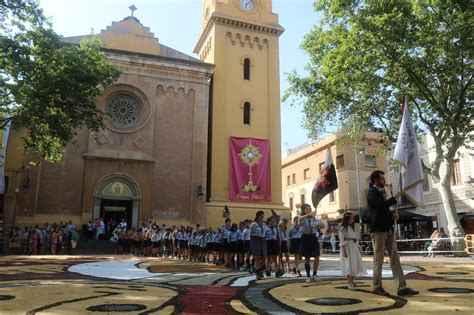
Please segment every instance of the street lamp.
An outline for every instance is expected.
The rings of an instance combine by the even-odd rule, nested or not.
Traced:
[[[359,216],[360,232],[360,239],[362,240],[364,232],[364,228],[362,214],[362,203],[361,199],[360,178],[359,154],[367,154],[366,149],[364,148],[359,148],[359,144],[357,142],[354,146],[355,157],[356,169],[356,187],[357,191],[358,209]]]

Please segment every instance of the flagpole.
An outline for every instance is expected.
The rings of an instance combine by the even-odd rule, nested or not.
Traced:
[[[396,200],[396,211],[395,209],[396,218],[394,221],[394,225],[393,230],[394,228],[393,235],[393,242],[391,251],[390,260],[391,260],[396,247],[398,250],[397,246],[398,224],[399,204],[399,203],[397,199]],[[402,180],[399,172],[399,191],[401,194],[402,190]],[[393,194],[392,192],[392,196],[393,198]]]
[[[391,257],[393,257],[393,252],[395,248],[397,248],[398,223],[399,211],[399,202],[396,198],[396,208],[395,210],[396,218],[394,221],[394,225],[392,250]],[[402,172],[402,168],[399,164],[398,167],[398,174],[399,174],[398,178],[399,182],[399,186],[400,198],[403,191],[403,183],[401,174]],[[405,108],[407,93],[405,92],[402,98],[402,116],[405,109]],[[393,193],[391,190],[392,196],[393,198]]]
[[[396,214],[396,220],[393,222],[395,223],[394,230],[395,228],[394,232],[395,244],[396,246],[396,240],[398,233],[397,222],[398,224],[399,206],[399,202],[400,201],[396,200],[396,208],[395,212]],[[400,194],[402,194],[403,190],[402,176],[401,178],[400,173],[399,171],[399,190]],[[401,168],[398,169],[401,170]],[[401,195],[400,196],[401,199]]]
[[[359,148],[358,144],[355,144],[354,147],[355,154],[356,172],[356,184],[357,196],[358,204],[357,202],[358,207],[359,221],[360,229],[359,233],[360,235],[360,239],[363,240],[363,224],[362,209],[361,202],[360,181],[360,175],[359,154]]]
[[[397,239],[398,231],[398,226],[397,226],[399,214],[399,203],[397,199],[396,201],[396,208],[395,212],[396,216],[396,220],[393,222],[395,223],[394,228],[394,245],[397,246],[396,239]],[[401,174],[402,172],[402,168],[399,164],[398,167],[398,174],[399,174],[398,178],[399,182],[399,186],[400,198],[403,191],[403,183]],[[407,102],[406,97],[407,99],[407,94],[405,91],[402,98],[402,102],[403,106],[402,115],[405,108],[404,108]]]

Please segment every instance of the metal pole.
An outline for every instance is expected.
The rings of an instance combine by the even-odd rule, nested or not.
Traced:
[[[356,186],[357,190],[358,210],[359,215],[360,233],[360,239],[362,240],[364,227],[363,223],[362,214],[361,195],[360,186],[360,176],[359,155],[359,148],[358,144],[355,144],[354,147],[355,154],[356,172]]]

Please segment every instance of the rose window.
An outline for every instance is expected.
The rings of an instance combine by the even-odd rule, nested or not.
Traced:
[[[110,121],[113,126],[119,128],[130,128],[135,126],[139,123],[141,110],[139,102],[133,97],[128,95],[121,94],[113,97],[109,102],[107,106],[107,112],[109,116]]]

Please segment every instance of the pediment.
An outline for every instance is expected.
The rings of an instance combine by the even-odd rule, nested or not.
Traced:
[[[104,30],[101,31],[100,36],[103,47],[110,49],[156,55],[160,55],[161,49],[158,38],[155,38],[149,27],[146,27],[141,24],[137,18],[130,16],[118,22],[114,22]]]
[[[198,59],[180,52],[159,43],[159,39],[151,32],[149,27],[144,26],[136,17],[129,16],[118,22],[113,22],[98,34],[100,38],[102,47],[108,49],[127,52],[151,55],[185,60],[197,62],[201,62]],[[87,35],[85,36],[76,36],[64,38],[64,41],[74,44],[79,44],[82,39],[91,37],[91,35]]]

